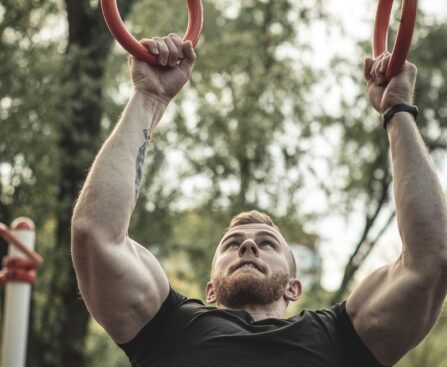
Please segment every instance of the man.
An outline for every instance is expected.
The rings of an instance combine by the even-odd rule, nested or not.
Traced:
[[[190,78],[196,57],[191,42],[184,43],[176,34],[168,37],[142,41],[151,53],[158,56],[159,65],[152,66],[130,58],[131,71],[135,89],[121,119],[97,156],[75,207],[72,226],[72,253],[80,290],[90,312],[127,354],[134,367],[202,366],[345,367],[391,366],[424,338],[435,323],[447,292],[447,211],[443,193],[434,168],[417,128],[411,103],[416,79],[416,67],[407,62],[402,72],[387,83],[383,77],[391,55],[385,53],[375,60],[366,59],[365,70],[369,97],[374,108],[388,120],[386,128],[391,146],[398,225],[403,244],[402,254],[394,264],[380,268],[360,283],[345,302],[316,312],[306,311],[289,319],[283,319],[287,305],[300,299],[301,283],[295,279],[295,263],[290,250],[280,231],[267,216],[257,212],[242,213],[234,219],[217,247],[212,266],[212,275],[207,287],[207,301],[217,307],[205,307],[200,301],[187,299],[172,289],[161,266],[149,251],[127,236],[128,224],[140,190],[141,172],[147,144],[170,101]]]

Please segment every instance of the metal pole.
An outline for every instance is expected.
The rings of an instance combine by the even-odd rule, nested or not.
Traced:
[[[2,352],[1,367],[25,367],[29,314],[31,291],[31,284],[23,282],[8,282],[5,287],[5,301],[2,344]],[[35,227],[31,220],[24,218],[20,218],[12,223],[12,231],[30,250],[34,249],[35,235]],[[9,256],[24,258],[28,258],[23,252],[10,244],[8,252]]]

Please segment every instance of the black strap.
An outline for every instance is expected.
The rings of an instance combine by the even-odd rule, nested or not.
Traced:
[[[395,114],[399,112],[406,112],[411,113],[416,121],[418,114],[418,110],[417,106],[406,104],[396,104],[385,111],[383,115],[383,126],[386,131],[388,122],[392,119]]]

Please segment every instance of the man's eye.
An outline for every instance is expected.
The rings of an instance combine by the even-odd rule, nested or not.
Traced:
[[[235,248],[239,247],[239,243],[235,242],[229,242],[231,243],[227,244],[226,248],[228,249],[231,248]]]
[[[273,243],[269,241],[262,241],[260,244],[260,246],[267,246],[274,247]]]

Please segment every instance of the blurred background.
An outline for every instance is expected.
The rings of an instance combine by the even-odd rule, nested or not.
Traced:
[[[270,214],[293,248],[304,287],[303,299],[288,310],[290,316],[306,308],[320,308],[344,300],[359,280],[373,270],[398,258],[401,244],[395,219],[388,141],[376,112],[368,105],[363,78],[363,59],[371,53],[371,40],[377,0],[238,0],[204,0],[205,21],[192,80],[169,107],[149,148],[144,185],[129,230],[131,237],[143,244],[161,261],[173,287],[189,297],[203,298],[214,250],[232,215],[244,210],[257,209]],[[78,291],[70,257],[70,215],[94,156],[114,125],[132,92],[125,53],[113,40],[103,20],[98,0],[1,0],[0,15],[0,222],[9,224],[18,216],[30,216],[37,225],[37,251],[47,259],[33,288],[27,367],[69,367],[130,366],[120,349],[88,315]],[[418,124],[439,171],[443,187],[447,189],[447,3],[439,1],[420,1],[420,13],[410,58],[420,68],[415,99],[421,111]],[[117,3],[129,29],[138,38],[177,33],[182,36],[187,24],[186,2],[178,0],[122,0]],[[439,321],[427,339],[399,363],[399,367],[447,367],[447,310],[445,306]],[[391,24],[392,41],[398,25],[401,1],[396,1]],[[6,244],[1,242],[0,255],[6,255]]]

